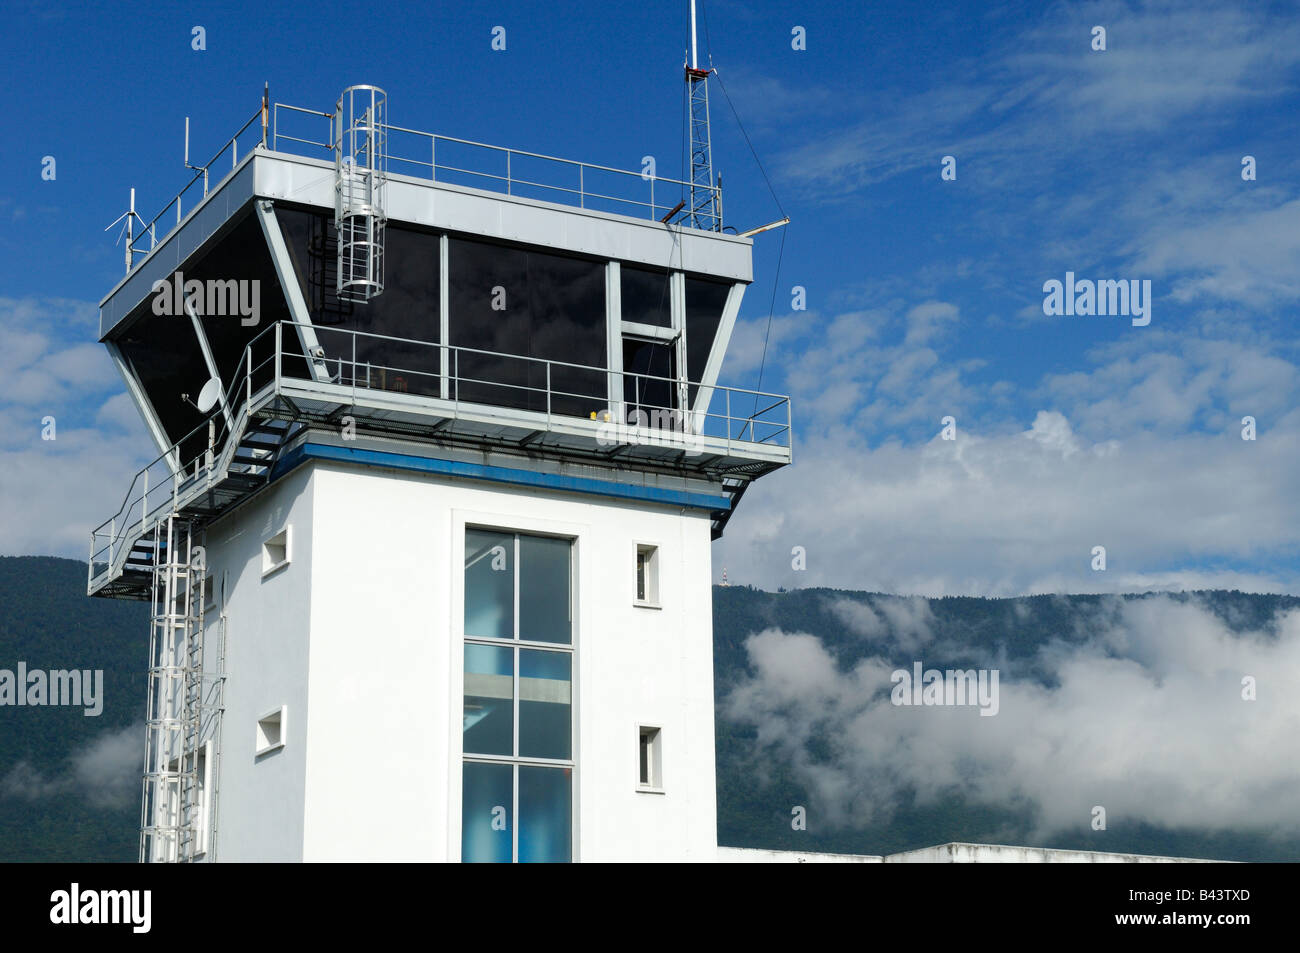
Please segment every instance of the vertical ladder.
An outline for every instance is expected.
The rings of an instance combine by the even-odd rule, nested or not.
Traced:
[[[377,87],[362,85],[346,88],[336,105],[334,147],[336,170],[335,221],[338,248],[337,293],[341,299],[365,302],[382,293],[384,281],[384,237],[386,218],[384,207],[384,185],[386,176],[385,123],[386,93]]]
[[[205,595],[204,566],[197,528],[174,512],[159,520],[153,531],[153,583],[145,762],[143,778],[140,862],[183,862],[193,860],[200,847],[198,840],[204,806],[201,785],[203,686],[203,614]]]

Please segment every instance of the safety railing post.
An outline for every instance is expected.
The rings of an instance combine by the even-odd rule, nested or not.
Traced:
[[[278,397],[281,390],[281,355],[282,333],[283,322],[276,322],[275,339],[275,392]]]
[[[546,363],[546,401],[547,427],[548,433],[551,429],[551,363],[548,359]]]
[[[786,435],[787,447],[791,452],[792,457],[793,445],[792,422],[790,400],[785,400],[787,416]]]
[[[730,401],[731,397],[731,391],[729,387],[726,392],[726,414],[727,422],[726,426],[727,440],[727,449],[729,453],[731,449],[731,427],[732,421]]]

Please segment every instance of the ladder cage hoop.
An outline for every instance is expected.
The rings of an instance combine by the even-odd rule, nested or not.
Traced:
[[[384,287],[384,238],[386,218],[384,195],[387,170],[386,93],[377,87],[364,85],[346,88],[336,104],[334,153],[335,161],[335,227],[337,239],[336,293],[340,299],[364,303],[381,294]]]

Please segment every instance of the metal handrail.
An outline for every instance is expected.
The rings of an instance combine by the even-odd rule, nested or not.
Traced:
[[[196,173],[190,180],[131,241],[131,251],[143,253],[156,247],[160,237],[156,234],[157,225],[174,205],[176,211],[174,223],[163,229],[161,238],[165,238],[183,219],[182,198],[200,180],[204,182],[203,193],[205,199],[212,188],[209,181],[209,171],[227,150],[231,151],[231,167],[217,182],[218,187],[238,166],[238,140],[262,115],[261,107],[231,136],[206,164],[194,168]],[[137,247],[147,236],[149,240],[148,249]],[[265,146],[265,133],[260,143]]]
[[[779,394],[507,353],[354,330],[280,320],[259,331],[244,348],[239,368],[219,404],[191,431],[136,473],[117,512],[91,531],[89,582],[115,569],[130,536],[132,543],[148,530],[149,520],[169,502],[177,506],[180,496],[205,477],[208,481],[233,458],[237,439],[267,388],[278,395],[286,379],[349,388],[353,405],[358,405],[359,389],[372,393],[385,391],[370,385],[371,371],[378,368],[405,377],[439,381],[435,396],[416,393],[416,397],[452,406],[451,417],[459,419],[471,406],[479,411],[517,410],[488,400],[465,400],[461,391],[469,384],[544,396],[545,430],[552,431],[557,417],[572,422],[585,418],[555,410],[555,398],[588,401],[612,413],[596,422],[631,426],[638,433],[642,424],[612,418],[629,406],[650,414],[667,414],[684,425],[680,435],[726,441],[726,447],[764,445],[791,448],[790,399]],[[544,388],[461,374],[461,353],[537,366],[545,372]],[[684,386],[704,389],[703,408],[658,407],[643,400],[625,400],[623,388],[607,386],[628,379],[668,385],[671,393]],[[427,347],[431,370],[358,361],[356,342],[362,338]],[[604,396],[555,388],[553,369],[566,369],[605,377],[607,384]],[[338,367],[337,381],[315,382],[310,374],[300,377],[283,365],[286,357]],[[312,326],[326,355],[313,361],[296,348],[300,336],[285,330]],[[732,416],[732,393],[754,408],[748,416]],[[202,450],[191,460],[181,460],[181,450],[197,438],[203,440]],[[255,363],[255,352],[273,337],[274,351]],[[332,347],[333,335],[349,335],[352,347]],[[719,395],[725,403],[722,414],[707,409]],[[711,423],[722,427],[722,435],[705,433]],[[254,379],[266,375],[268,382],[255,389]],[[351,367],[350,381],[344,381],[344,365]],[[610,391],[621,394],[610,407]],[[100,574],[94,570],[97,562],[106,567]],[[365,367],[364,386],[358,369]]]
[[[504,183],[505,194],[514,194],[517,187],[539,189],[565,196],[577,196],[577,206],[587,209],[590,199],[648,211],[651,219],[676,206],[657,202],[655,196],[656,186],[679,187],[682,193],[693,189],[697,194],[702,187],[686,181],[553,156],[381,123],[387,142],[393,133],[417,136],[428,140],[428,160],[387,153],[388,161],[428,169],[430,181],[437,181],[439,172],[471,176],[491,182]],[[261,106],[222,146],[206,164],[194,168],[194,175],[130,241],[132,254],[150,251],[184,220],[183,197],[202,179],[204,198],[238,168],[239,140],[259,119],[263,120],[262,136],[254,148],[268,148],[281,152],[281,142],[301,147],[290,154],[311,155],[315,150],[332,151],[335,114],[279,102]],[[506,175],[437,162],[438,142],[487,150],[505,155]],[[535,181],[512,174],[514,158],[525,158],[559,164],[576,170],[579,187]],[[588,172],[605,173],[637,179],[646,184],[650,201],[591,190],[587,187]],[[324,142],[279,132],[279,114],[281,110],[325,119],[329,124],[329,135]],[[213,187],[208,173],[228,150],[231,154],[231,165]],[[721,186],[708,186],[703,189],[720,204]],[[174,222],[164,222],[164,217],[175,208]],[[265,111],[270,113],[268,127]]]
[[[583,208],[588,197],[651,209],[652,213],[660,209],[666,210],[674,206],[654,202],[653,195],[656,182],[698,191],[700,187],[690,182],[655,175],[647,177],[640,172],[574,160],[404,127],[382,122],[387,142],[391,145],[393,133],[416,136],[429,140],[428,160],[393,154],[390,147],[387,157],[389,163],[402,163],[428,169],[432,180],[436,180],[438,171],[470,175],[505,183],[508,195],[516,184],[579,196],[579,206]],[[272,109],[271,149],[278,152],[280,139],[306,145],[328,152],[333,140],[333,114],[277,102]],[[436,161],[438,142],[467,146],[505,154],[507,175],[474,169],[468,169]],[[515,177],[510,171],[514,157],[542,160],[572,167],[578,171],[579,189]],[[590,191],[585,188],[585,176],[590,170],[635,178],[647,183],[651,196],[650,202]],[[278,132],[278,113],[281,109],[325,119],[330,122],[330,137],[325,141],[310,140]],[[720,197],[720,187],[711,186],[706,189],[710,194]]]

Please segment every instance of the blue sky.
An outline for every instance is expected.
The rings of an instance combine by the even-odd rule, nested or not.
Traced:
[[[1099,3],[789,4],[708,2],[702,39],[792,222],[786,232],[762,386],[794,396],[797,465],[759,482],[715,549],[715,573],[766,587],[828,585],[930,595],[1221,587],[1300,592],[1300,507],[1292,478],[1300,461],[1300,268],[1300,19],[1296,4]],[[664,4],[384,4],[368,33],[352,5],[194,7],[162,4],[78,8],[40,4],[7,8],[0,45],[11,79],[11,143],[0,158],[0,278],[0,552],[84,555],[86,531],[116,508],[132,474],[153,452],[95,335],[95,304],[122,274],[122,253],[102,228],[123,212],[131,185],[147,218],[186,182],[181,153],[184,116],[192,117],[192,152],[207,157],[255,110],[265,81],[278,101],[328,110],[344,85],[370,81],[387,89],[393,123],[635,170],[649,153],[664,176],[680,175],[685,3]],[[718,85],[713,86],[714,139],[729,224],[750,228],[780,215]],[[1065,276],[1152,281],[1152,320],[1043,315],[1043,282]],[[756,384],[782,233],[756,239],[755,271],[724,379],[742,387]],[[57,417],[58,440],[40,440],[43,416]],[[1240,439],[1244,415],[1257,418],[1257,440]],[[793,285],[807,289],[807,310],[791,310]],[[507,28],[505,52],[489,47],[495,25]],[[207,50],[190,49],[193,26],[205,27]],[[956,180],[940,178],[942,156],[956,158]],[[806,28],[807,50],[791,49],[792,27]],[[957,440],[939,438],[946,415],[957,419]],[[1106,51],[1089,48],[1096,25],[1106,27]],[[1107,547],[1106,571],[1090,568],[1096,545]],[[40,178],[45,155],[57,160],[55,181]],[[1257,179],[1242,180],[1245,155],[1256,158]],[[793,547],[806,549],[806,570],[791,568]]]

